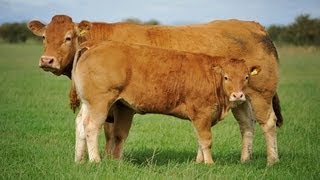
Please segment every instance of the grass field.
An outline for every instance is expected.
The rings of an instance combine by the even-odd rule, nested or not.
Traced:
[[[278,140],[280,163],[270,168],[266,167],[266,150],[264,140],[259,126],[257,124],[254,145],[253,160],[245,165],[239,162],[241,145],[239,129],[237,124],[231,115],[213,128],[213,156],[216,163],[212,166],[194,163],[197,149],[196,137],[190,122],[179,120],[166,116],[155,115],[135,116],[134,122],[125,146],[124,157],[122,161],[105,159],[99,164],[84,163],[80,165],[74,164],[74,145],[75,133],[74,122],[75,116],[68,106],[68,92],[70,81],[65,77],[57,77],[49,73],[45,73],[37,66],[42,50],[42,45],[16,45],[0,44],[0,179],[320,179],[320,52],[301,48],[287,47],[279,48],[280,60],[281,79],[279,90],[284,119],[284,126],[278,130]],[[104,139],[101,133],[100,140],[100,150],[102,155],[104,146]]]

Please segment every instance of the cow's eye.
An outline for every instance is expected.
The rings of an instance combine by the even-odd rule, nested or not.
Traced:
[[[249,78],[248,74],[245,78],[245,80],[248,80]]]
[[[226,76],[224,76],[224,80],[228,80],[228,77]]]
[[[45,36],[42,36],[42,39],[45,40]]]

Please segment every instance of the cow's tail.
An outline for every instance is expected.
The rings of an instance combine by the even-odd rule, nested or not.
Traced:
[[[277,127],[281,127],[283,124],[283,118],[281,112],[280,102],[277,92],[273,97],[272,101],[273,107],[273,109],[275,113],[277,119],[276,121],[276,125]]]

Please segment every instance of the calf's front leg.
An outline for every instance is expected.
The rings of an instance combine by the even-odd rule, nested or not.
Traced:
[[[196,162],[203,162],[206,164],[213,164],[214,162],[212,158],[211,151],[212,142],[211,125],[211,119],[209,118],[201,118],[193,120],[192,121],[193,125],[195,129],[197,135],[199,146],[197,158]]]

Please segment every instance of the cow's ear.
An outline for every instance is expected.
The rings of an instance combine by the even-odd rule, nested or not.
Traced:
[[[92,23],[88,21],[84,20],[82,21],[77,25],[78,33],[79,36],[83,36],[91,29],[92,25]]]
[[[259,74],[261,70],[261,67],[257,65],[258,66],[252,66],[250,69],[250,75],[253,76]]]
[[[215,66],[212,66],[212,70],[216,73],[221,74],[223,74],[223,70],[221,66],[217,65],[213,65]]]
[[[46,25],[40,22],[41,21],[34,20],[32,21],[30,21],[27,26],[29,27],[27,28],[35,34],[35,35],[39,36],[43,36],[46,26]]]

